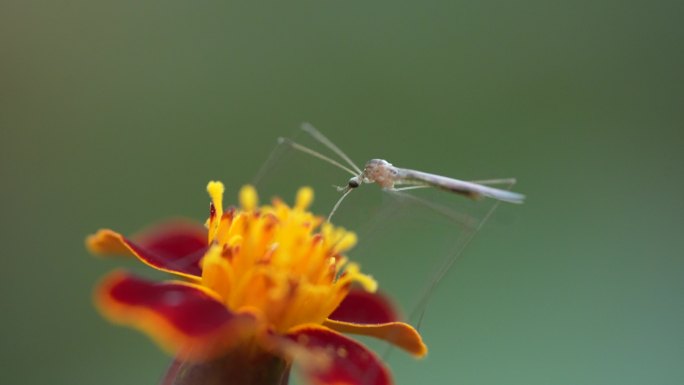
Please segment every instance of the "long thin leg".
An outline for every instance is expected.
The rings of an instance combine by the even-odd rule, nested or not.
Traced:
[[[419,318],[419,322],[416,326],[417,330],[419,330],[425,313],[430,295],[435,289],[446,274],[458,259],[461,254],[474,238],[491,216],[502,201],[496,201],[472,232],[466,235],[462,242],[458,242],[454,247],[452,257],[447,259],[443,265],[439,269],[435,277],[424,292],[420,300],[413,313],[420,310]],[[514,178],[509,178],[506,188],[509,190],[512,189],[516,182]]]
[[[358,176],[362,173],[360,171],[357,173],[349,168],[330,158],[298,143],[293,141],[290,139],[282,137],[278,139],[279,143],[287,144],[293,148],[297,150],[305,153],[327,162],[349,173],[354,176]]]
[[[430,210],[442,215],[462,228],[465,233],[455,244],[447,254],[449,257],[444,260],[436,270],[432,279],[427,286],[423,289],[421,294],[418,298],[418,302],[414,305],[407,319],[408,322],[415,320],[415,326],[419,331],[422,325],[429,301],[431,295],[452,265],[459,259],[468,243],[479,231],[483,223],[487,221],[488,215],[485,215],[484,219],[478,220],[466,214],[457,212],[452,209],[442,205],[402,191],[418,188],[424,188],[432,186],[418,185],[416,186],[409,186],[396,189],[386,189],[387,192],[396,197],[405,200],[410,200],[416,202]],[[383,360],[387,360],[394,350],[394,346],[388,346],[383,353]],[[498,205],[497,201],[494,206]]]
[[[458,213],[449,208],[434,202],[425,199],[412,194],[404,193],[398,189],[387,189],[386,191],[402,199],[417,202],[421,205],[426,207],[469,230],[474,230],[473,226],[474,222],[473,218],[465,214]]]
[[[430,298],[432,294],[451,268],[460,258],[465,250],[494,212],[500,203],[499,201],[495,201],[480,220],[476,220],[465,214],[460,214],[433,202],[418,197],[408,193],[404,193],[401,191],[429,187],[429,186],[418,185],[396,188],[398,189],[386,190],[391,194],[397,197],[408,198],[418,201],[432,210],[444,215],[460,225],[465,233],[457,240],[444,260],[435,272],[433,278],[423,290],[417,302],[410,312],[408,320],[415,320],[415,326],[417,330],[421,329],[427,310]],[[504,184],[509,191],[515,183],[515,179],[509,179],[491,180],[500,184]],[[383,360],[388,360],[390,355],[394,350],[394,346],[388,346],[383,353]],[[377,376],[377,373],[373,373],[370,377]],[[490,182],[487,180],[476,183]]]
[[[327,147],[334,152],[343,159],[356,171],[356,176],[362,173],[361,169],[340,149],[330,140],[326,137],[313,126],[309,123],[306,122],[302,124],[302,129],[310,135],[315,139]]]
[[[256,174],[251,181],[252,185],[258,186],[264,176],[268,171],[274,167],[275,160],[276,160],[283,156],[283,141],[278,140],[276,145],[271,151],[266,159],[262,164]]]

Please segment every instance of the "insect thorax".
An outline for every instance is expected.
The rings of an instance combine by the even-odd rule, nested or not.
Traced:
[[[372,159],[366,163],[363,174],[364,182],[369,183],[376,183],[383,188],[389,189],[393,188],[397,171],[392,164],[382,159]]]

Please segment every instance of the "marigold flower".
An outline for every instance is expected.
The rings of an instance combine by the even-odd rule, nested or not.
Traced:
[[[259,206],[257,194],[253,187],[245,186],[239,192],[240,208],[223,208],[224,185],[219,182],[210,182],[207,187],[211,200],[209,217],[204,226],[195,223],[176,221],[158,225],[131,239],[105,228],[87,238],[86,243],[92,253],[132,255],[153,268],[173,274],[183,279],[157,283],[116,270],[104,278],[95,293],[96,304],[105,316],[115,322],[130,325],[147,333],[168,351],[176,355],[177,361],[164,383],[190,383],[179,380],[182,376],[193,376],[192,383],[205,383],[199,376],[216,378],[209,363],[220,362],[218,370],[230,377],[231,384],[286,383],[286,374],[291,362],[297,363],[306,377],[314,384],[392,384],[390,375],[376,355],[359,343],[344,336],[340,332],[372,336],[386,340],[419,358],[428,352],[416,330],[406,323],[399,322],[388,301],[378,293],[376,281],[343,255],[357,242],[355,234],[326,222],[308,211],[314,192],[307,187],[299,189],[293,208],[276,198],[271,205]],[[184,372],[178,369],[185,363],[195,366],[186,366]]]

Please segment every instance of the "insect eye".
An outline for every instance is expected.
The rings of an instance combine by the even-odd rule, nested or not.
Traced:
[[[359,183],[356,179],[352,178],[353,179],[350,179],[348,183],[348,187],[352,188],[356,188],[359,187]]]

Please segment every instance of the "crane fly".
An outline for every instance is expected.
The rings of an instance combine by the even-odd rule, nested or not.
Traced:
[[[431,187],[465,196],[472,199],[492,198],[500,201],[518,204],[523,203],[525,196],[521,194],[491,187],[484,184],[515,184],[514,178],[479,181],[466,181],[406,168],[397,167],[383,159],[370,159],[362,170],[340,149],[330,140],[309,123],[304,123],[301,128],[313,138],[335,153],[347,164],[346,166],[335,160],[316,151],[287,138],[279,138],[279,143],[286,144],[297,150],[327,162],[353,175],[344,187],[336,187],[342,195],[333,207],[327,219],[329,221],[337,210],[344,199],[354,190],[364,184],[376,183],[383,189],[391,191],[401,191],[419,188],[426,188]]]
[[[300,127],[308,136],[337,156],[331,157],[289,138],[279,138],[277,147],[270,154],[253,179],[254,184],[260,184],[270,166],[279,163],[275,161],[278,148],[283,147],[296,150],[323,161],[351,175],[351,177],[343,187],[336,186],[341,194],[327,217],[329,222],[345,198],[361,185],[375,183],[393,199],[375,211],[375,215],[359,229],[359,233],[364,235],[356,249],[357,256],[380,256],[388,244],[396,244],[396,230],[419,229],[420,234],[429,234],[428,249],[423,252],[421,261],[410,269],[409,277],[401,276],[383,282],[405,287],[408,282],[425,283],[423,288],[415,287],[413,304],[403,303],[409,310],[406,319],[420,331],[430,298],[436,289],[498,207],[501,202],[520,204],[526,199],[524,195],[506,190],[512,187],[516,182],[515,178],[466,181],[406,168],[396,167],[384,159],[371,159],[361,169],[339,148],[329,139],[310,124],[305,123]],[[458,210],[440,203],[438,199],[427,199],[402,191],[425,188],[446,191],[472,199],[491,198],[492,205],[463,205],[455,199],[454,203],[459,205]],[[402,248],[396,258],[401,258],[416,254]],[[389,345],[382,355],[386,362],[394,348]],[[371,372],[367,374],[368,383],[374,382],[378,372]],[[410,250],[421,247],[421,242],[411,242]],[[422,274],[427,274],[428,281],[415,278]],[[489,186],[493,185],[504,186],[505,190]],[[397,209],[397,204],[403,204],[402,209]],[[419,207],[419,210],[412,210],[410,206]],[[441,221],[448,222],[443,227]],[[397,275],[396,271],[388,275]]]

